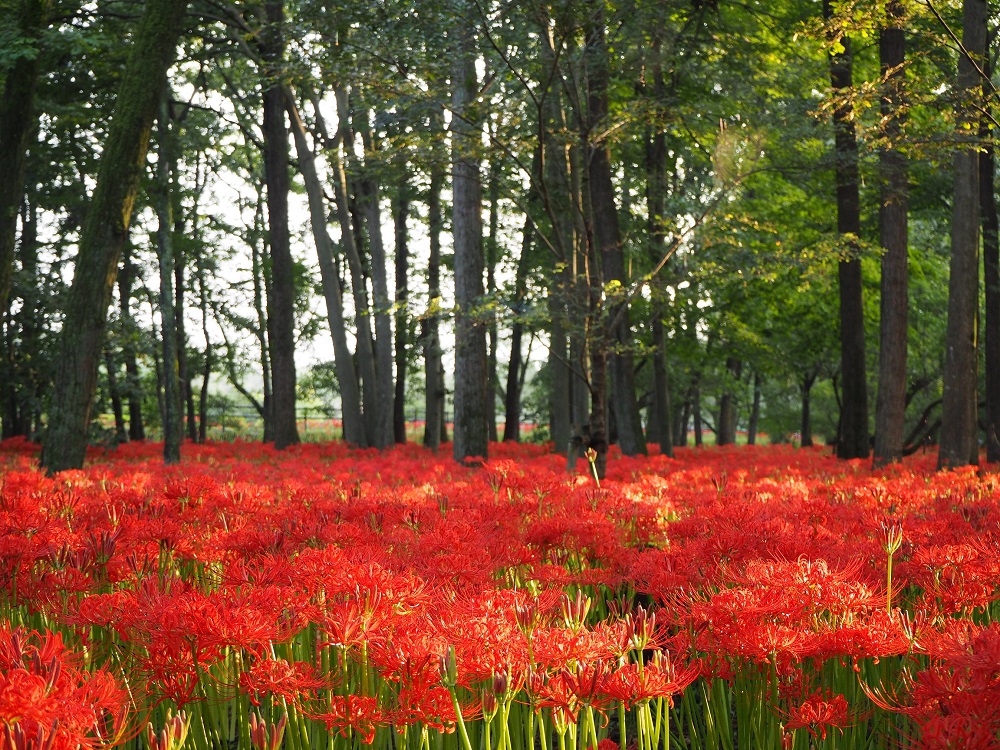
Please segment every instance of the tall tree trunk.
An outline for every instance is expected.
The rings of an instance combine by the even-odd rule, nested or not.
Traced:
[[[734,387],[739,381],[742,370],[742,362],[733,356],[726,359],[727,379],[720,402],[720,409],[717,428],[717,445],[727,445],[736,443],[737,413],[734,401]]]
[[[34,100],[38,70],[40,36],[48,22],[51,0],[19,0],[17,16],[17,33],[25,49],[15,60],[13,66],[7,71],[0,106],[0,178],[0,315],[7,310],[12,281],[17,221],[24,192],[25,165],[29,139],[35,125]]]
[[[288,222],[289,167],[288,136],[285,121],[285,106],[282,85],[276,80],[283,62],[285,46],[283,36],[284,0],[266,0],[264,6],[267,23],[261,34],[261,53],[265,62],[263,72],[269,81],[263,93],[263,160],[266,186],[271,283],[267,300],[267,327],[271,359],[272,407],[275,448],[279,450],[299,443],[296,418],[295,328],[294,309],[296,292]]]
[[[838,263],[838,273],[840,308],[841,377],[843,384],[843,395],[840,436],[837,445],[837,456],[846,459],[867,457],[870,453],[868,419],[864,322],[860,252],[857,241],[860,235],[860,213],[858,152],[855,132],[853,107],[845,97],[838,105],[834,113],[837,215],[838,233],[846,238],[847,256]],[[830,53],[830,76],[834,96],[847,97],[852,85],[853,62],[850,37],[844,36],[840,40],[844,50]],[[824,19],[833,19],[832,0],[823,0]]]
[[[904,10],[901,0],[891,0],[886,6],[886,26],[880,31],[879,42],[881,72],[884,88],[881,105],[887,147],[880,152],[881,196],[879,213],[881,242],[883,248],[881,288],[879,371],[874,444],[874,466],[881,466],[901,460],[903,453],[907,385],[908,305],[908,168],[906,156],[896,146],[901,133],[901,120],[904,103],[903,95],[905,51]]]
[[[653,379],[652,402],[648,431],[650,440],[659,444],[662,455],[673,456],[673,450],[665,329],[662,321],[665,310],[664,290],[658,287],[652,287],[651,324],[653,340]],[[666,251],[667,226],[665,217],[667,188],[666,171],[667,150],[665,132],[659,127],[655,126],[647,136],[645,153],[646,181],[647,232],[650,243],[650,261],[658,263]],[[650,73],[653,83],[654,104],[662,106],[666,98],[666,90],[660,56],[661,46],[660,34],[656,33],[653,40]]]
[[[106,349],[104,353],[104,361],[108,383],[108,392],[112,405],[112,410],[115,423],[115,436],[114,441],[115,445],[129,442],[127,429],[124,417],[124,410],[116,372],[117,365],[114,361],[110,351]]]
[[[197,431],[192,382],[193,376],[188,367],[187,344],[188,340],[185,323],[186,263],[183,252],[177,247],[174,254],[175,331],[177,338],[176,348],[177,352],[178,370],[182,408],[182,416],[186,408],[185,431],[186,437],[192,442],[197,442]],[[178,192],[178,187],[175,183],[171,188],[172,210],[174,223],[173,232],[175,237],[182,237],[184,232],[184,219],[178,216],[181,210]],[[176,176],[176,162],[171,167],[171,173]]]
[[[473,7],[467,0],[460,0],[452,72],[452,157],[454,265],[456,304],[455,325],[454,458],[461,462],[474,457],[485,460],[488,456],[487,400],[490,396],[485,325],[476,309],[483,296],[482,188],[479,167],[478,144],[480,132],[470,109],[478,91],[475,61]]]
[[[949,468],[978,463],[977,387],[978,383],[977,339],[979,212],[979,157],[973,143],[957,149],[954,159],[954,188],[951,233],[951,251],[945,361],[943,377],[942,421],[940,435],[939,468]],[[957,86],[958,93],[969,95],[980,86],[977,66],[982,64],[986,46],[986,25],[987,5],[985,0],[963,0],[963,48],[975,59],[975,63],[964,54],[959,54]],[[976,123],[976,110],[971,107],[959,111],[959,125]]]
[[[980,206],[983,236],[983,255],[985,298],[985,389],[986,411],[986,460],[991,463],[1000,462],[1000,229],[994,187],[995,168],[994,149],[989,140],[990,134],[989,120],[985,116],[981,122],[981,135],[985,145],[979,154],[979,169]],[[989,76],[989,61],[986,60],[986,71]]]
[[[812,432],[811,411],[811,391],[817,375],[813,372],[809,372],[804,375],[800,387],[802,407],[801,410],[800,447],[812,447],[814,444]]]
[[[577,235],[575,217],[576,206],[571,192],[573,180],[569,146],[558,134],[567,130],[555,45],[555,29],[551,19],[543,16],[539,30],[542,64],[538,84],[545,89],[540,138],[540,163],[535,183],[552,230],[555,273],[550,281],[547,302],[551,321],[549,333],[548,366],[550,377],[549,430],[556,451],[563,453],[582,443],[589,410],[589,392],[579,374],[586,370],[583,364],[588,355],[579,344],[583,338],[574,328],[570,309],[578,292],[587,295],[577,264],[582,234]],[[584,296],[583,308],[588,304]]]
[[[131,310],[132,287],[134,272],[130,243],[126,240],[123,250],[121,267],[118,278],[119,297],[121,309],[123,336],[122,352],[126,371],[125,395],[128,403],[129,421],[129,440],[145,440],[145,429],[142,412],[142,397],[137,356],[138,332]]]
[[[254,304],[257,325],[255,331],[259,346],[262,377],[262,402],[259,410],[263,423],[263,442],[270,442],[274,441],[273,409],[270,349],[267,332],[267,316],[265,308],[265,298],[268,285],[264,274],[262,258],[263,253],[255,241],[251,245],[251,263]],[[255,217],[255,224],[263,226],[262,209],[263,200],[261,192],[258,188],[258,207]]]
[[[207,438],[209,382],[215,359],[214,348],[210,335],[208,321],[208,292],[206,286],[204,257],[203,252],[199,250],[196,259],[196,270],[199,287],[199,304],[202,322],[202,332],[205,343],[202,384],[199,396],[199,423],[198,442],[204,444]]]
[[[488,226],[485,246],[486,292],[489,300],[494,300],[497,291],[496,276],[496,266],[499,261],[499,201],[500,195],[499,154],[495,151],[490,155],[487,178]],[[490,441],[497,441],[497,419],[496,396],[499,380],[497,366],[498,327],[494,307],[490,305],[488,329],[488,391],[486,404],[488,432]],[[489,131],[490,142],[495,143],[495,135],[491,125]]]
[[[747,434],[747,445],[756,445],[760,418],[761,403],[762,391],[760,377],[759,373],[755,371],[753,379],[753,398]]]
[[[605,36],[603,4],[594,3],[595,22],[588,35],[587,67],[588,73],[588,126],[587,145],[589,149],[588,181],[593,221],[594,239],[600,254],[603,283],[618,282],[620,290],[625,290],[628,286],[612,178],[609,147],[607,142],[593,140],[607,124],[610,76],[608,52]],[[604,346],[609,349],[607,355],[612,399],[614,404],[621,450],[626,455],[646,454],[646,447],[636,398],[632,350],[633,342],[629,323],[628,300],[619,294],[620,299],[607,299],[607,320]]]
[[[691,414],[693,422],[694,441],[695,447],[702,447],[704,442],[703,435],[703,421],[701,417],[701,399],[700,384],[696,381],[692,391],[692,401]]]
[[[350,272],[357,330],[356,362],[361,384],[362,399],[367,447],[377,445],[379,407],[374,344],[371,322],[371,313],[366,290],[366,282],[358,239],[352,216],[350,193],[342,150],[345,154],[353,145],[353,134],[350,128],[348,114],[351,106],[349,92],[341,85],[336,91],[338,110],[340,117],[339,140],[327,153],[331,163],[338,220],[341,231],[341,244]]]
[[[147,0],[135,35],[102,155],[96,185],[81,235],[73,282],[67,298],[59,349],[59,358],[41,463],[49,473],[83,467],[89,425],[110,300],[120,255],[125,241],[147,149],[151,127],[188,4],[178,0]]]
[[[340,280],[335,261],[334,245],[327,230],[327,211],[321,184],[317,175],[314,156],[307,142],[305,128],[291,92],[285,88],[285,103],[291,121],[299,168],[305,184],[308,200],[312,233],[319,263],[322,287],[334,352],[334,362],[340,389],[344,439],[347,443],[360,446],[367,445],[365,434],[359,386],[352,353],[347,340]]]
[[[169,83],[161,100],[157,126],[157,152],[153,196],[157,218],[157,250],[160,280],[159,299],[161,318],[164,388],[163,434],[164,438],[164,460],[166,464],[177,464],[181,458],[181,445],[183,437],[183,414],[178,345],[179,339],[176,328],[175,293],[174,285],[175,257],[173,235],[174,224],[173,217],[171,166],[174,162],[170,131],[169,100]]]
[[[504,404],[504,424],[503,442],[519,442],[520,438],[522,357],[522,343],[524,328],[523,309],[527,296],[527,275],[534,231],[530,217],[526,216],[522,232],[522,245],[515,276],[515,298],[513,307],[514,317],[511,336],[511,351],[508,365]]]
[[[405,410],[406,402],[407,341],[409,332],[408,287],[409,260],[408,239],[408,223],[410,208],[410,188],[405,171],[408,166],[402,158],[397,164],[399,178],[393,208],[395,251],[395,388],[393,403],[393,427],[394,439],[397,444],[407,443]]]
[[[441,301],[440,274],[440,253],[444,219],[441,204],[441,195],[445,178],[443,169],[444,155],[436,153],[431,165],[429,187],[427,195],[429,247],[428,272],[428,308],[421,322],[421,338],[423,343],[425,364],[425,427],[423,444],[436,451],[443,439],[445,390],[439,328]],[[430,128],[435,137],[442,132],[442,119],[440,111],[435,111],[430,118]]]
[[[361,135],[365,153],[364,176],[360,181],[362,209],[368,242],[373,298],[375,333],[374,345],[376,380],[376,431],[373,446],[382,449],[389,447],[394,443],[393,416],[393,400],[394,396],[393,371],[392,303],[388,292],[387,265],[381,225],[380,184],[374,172],[377,167],[377,146],[369,125],[369,111],[363,108],[353,120],[362,124],[357,129]]]

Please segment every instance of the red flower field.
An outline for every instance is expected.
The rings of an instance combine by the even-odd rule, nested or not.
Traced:
[[[935,474],[932,454],[874,474],[867,463],[837,461],[818,451],[775,447],[681,451],[678,459],[614,457],[599,487],[587,472],[566,475],[565,459],[528,446],[496,445],[495,460],[472,470],[413,446],[380,453],[315,443],[280,453],[248,443],[187,446],[181,466],[163,467],[158,445],[126,444],[113,453],[94,453],[86,470],[45,478],[28,443],[0,443],[0,748],[52,750],[125,744],[154,749],[338,750],[370,743],[384,750],[590,750],[594,748],[990,748],[1000,745],[1000,627],[996,624],[1000,558],[1000,478],[968,470]]]

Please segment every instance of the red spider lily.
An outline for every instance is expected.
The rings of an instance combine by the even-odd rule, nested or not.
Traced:
[[[0,721],[8,728],[1,741],[11,748],[37,748],[56,749],[94,746],[99,743],[120,741],[125,730],[130,704],[125,692],[115,679],[104,670],[88,673],[78,668],[76,657],[67,649],[60,634],[42,633],[20,629],[10,630],[0,623]]]
[[[342,736],[347,736],[350,731],[356,732],[364,744],[373,744],[377,727],[389,725],[388,718],[378,705],[376,698],[368,696],[350,695],[335,695],[330,697],[329,704],[324,710],[306,713],[313,719],[322,723],[329,729],[336,729]]]
[[[247,695],[255,706],[260,706],[263,696],[273,696],[296,704],[311,691],[332,688],[331,680],[316,673],[314,666],[304,662],[291,663],[283,659],[267,658],[256,660],[249,669],[241,673],[239,679],[239,690]]]
[[[845,697],[841,694],[833,695],[828,692],[818,691],[811,695],[799,705],[789,710],[786,729],[791,730],[802,728],[806,728],[813,737],[819,736],[822,740],[826,740],[828,729],[833,728],[841,730],[850,724],[849,706]]]
[[[678,672],[667,653],[656,651],[652,660],[643,665],[628,663],[616,671],[607,689],[611,697],[627,705],[631,705],[651,698],[669,698],[684,691],[701,673],[702,665],[697,659]]]

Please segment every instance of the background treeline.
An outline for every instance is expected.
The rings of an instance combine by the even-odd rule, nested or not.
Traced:
[[[381,449],[406,439],[406,414],[421,413],[428,446],[453,436],[455,458],[487,457],[489,439],[515,440],[526,414],[572,459],[592,447],[601,473],[610,442],[629,454],[737,436],[826,440],[844,457],[888,462],[937,441],[943,467],[1000,459],[1000,283],[993,159],[996,23],[984,0],[853,2],[654,0],[265,2],[0,0],[0,311],[3,315],[0,399],[3,435],[42,438],[44,464],[51,472],[80,465],[99,410],[114,413],[116,440],[143,439],[151,423],[163,432],[167,461],[178,460],[182,438],[205,440],[210,393],[236,389],[263,418],[264,438],[282,448],[297,442],[296,402],[332,388],[348,442]],[[326,336],[333,359],[304,373],[295,356]]]

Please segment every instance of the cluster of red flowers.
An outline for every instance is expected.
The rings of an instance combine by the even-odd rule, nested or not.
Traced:
[[[463,467],[410,445],[383,454],[315,443],[279,453],[251,443],[188,446],[181,466],[163,467],[156,446],[134,444],[92,455],[88,469],[46,478],[24,442],[0,443],[0,720],[7,728],[0,749],[110,743],[140,729],[173,711],[169,733],[150,728],[153,738],[195,736],[200,748],[239,740],[269,747],[279,725],[297,750],[343,736],[394,747],[399,732],[408,749],[428,748],[427,731],[500,749],[548,750],[553,736],[585,749],[614,738],[621,746],[708,746],[731,726],[753,746],[802,746],[835,732],[842,746],[898,746],[907,736],[924,747],[993,746],[1000,730],[1000,636],[991,623],[1000,579],[998,479],[969,472],[933,473],[933,455],[875,474],[859,462],[838,462],[819,451],[783,448],[682,450],[680,457],[615,458],[599,488],[585,471],[569,477],[563,459],[531,446],[497,446],[496,459],[479,468]]]

